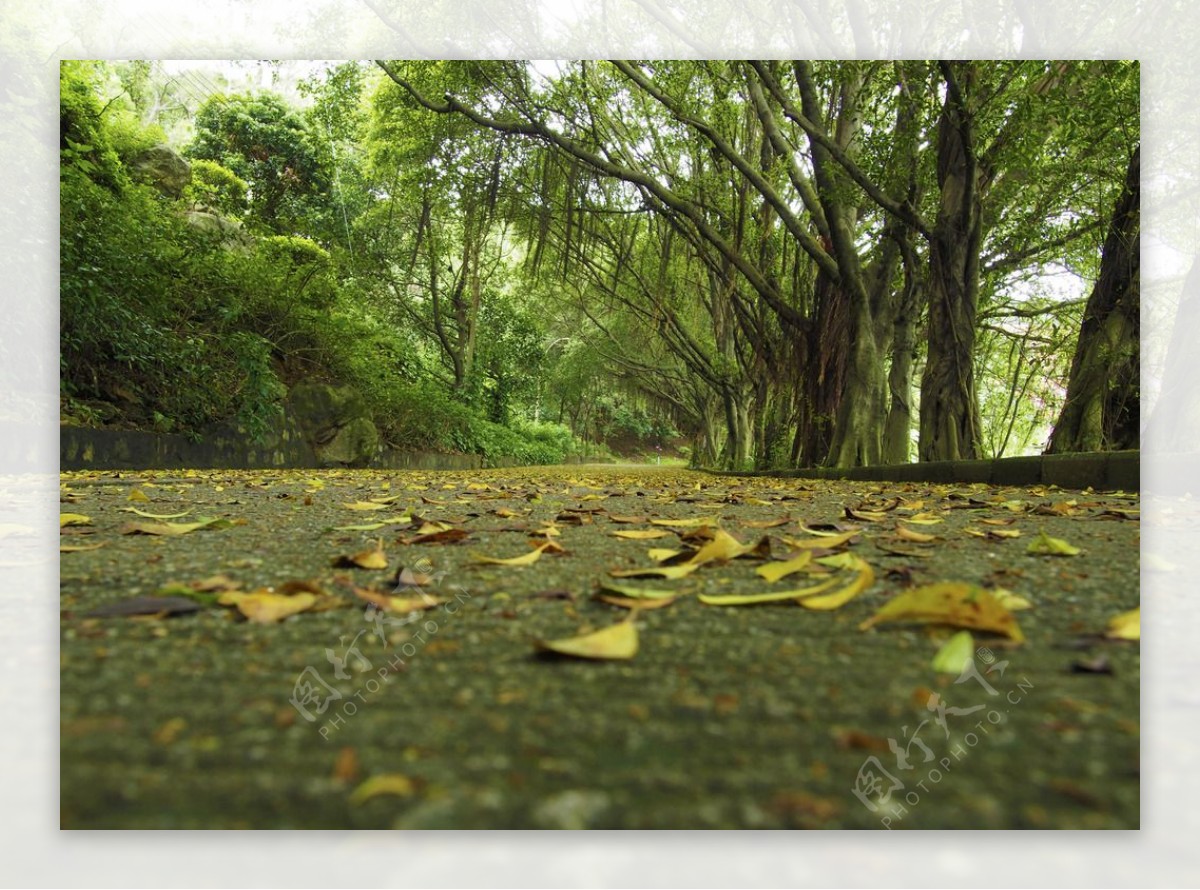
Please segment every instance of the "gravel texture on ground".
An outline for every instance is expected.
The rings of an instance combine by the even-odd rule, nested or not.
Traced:
[[[63,474],[61,513],[87,517],[62,528],[61,555],[61,825],[65,828],[769,828],[1137,828],[1139,824],[1139,642],[1105,639],[1109,619],[1139,605],[1139,517],[1137,495],[1056,489],[727,477],[664,468],[583,466],[452,472],[340,471],[183,471]],[[763,554],[707,564],[683,578],[616,582],[682,592],[668,607],[637,612],[638,653],[628,660],[582,660],[537,653],[534,644],[613,626],[632,613],[593,598],[611,570],[653,565],[648,548],[679,546],[702,525],[725,530],[745,544],[767,537],[772,560],[814,531],[862,530],[841,548],[871,566],[872,584],[839,609],[813,612],[791,601],[739,607],[704,605],[696,594],[757,593],[814,583],[811,576],[767,584],[755,574]],[[908,587],[952,581],[1013,592],[1033,606],[1013,613],[1026,642],[976,631],[965,673],[940,673],[931,662],[957,628],[904,622],[858,626]],[[243,593],[299,581],[338,600],[297,593],[330,608],[261,624],[216,601],[222,590],[187,592],[217,574]],[[424,588],[444,601],[425,612],[381,612],[354,595],[353,586],[395,595],[401,567],[435,576]],[[548,524],[565,553],[546,551],[530,566],[479,564],[477,558],[526,555]],[[210,517],[233,521],[175,536],[130,534],[130,523],[187,523]],[[182,614],[120,615],[129,599],[177,596]],[[408,543],[427,521],[468,533],[455,543]],[[332,561],[371,550],[381,541],[387,570],[335,566]],[[1074,557],[1028,553],[1041,531],[1081,549]],[[666,530],[662,539],[622,539],[612,532]],[[344,529],[404,516],[414,520],[370,530]]]

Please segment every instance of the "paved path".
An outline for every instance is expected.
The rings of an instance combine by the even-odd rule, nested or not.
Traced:
[[[1139,644],[1100,639],[1109,617],[1138,605],[1138,502],[1134,497],[1053,489],[728,477],[653,468],[562,467],[452,473],[371,471],[217,471],[64,475],[62,512],[86,515],[92,524],[64,527],[63,544],[99,548],[62,553],[61,822],[66,828],[1133,828],[1139,825]],[[686,593],[666,608],[638,613],[638,653],[630,660],[585,661],[536,656],[532,643],[611,626],[630,613],[591,598],[611,569],[650,565],[649,547],[679,547],[700,520],[749,544],[767,534],[773,559],[788,554],[783,538],[808,539],[800,524],[862,529],[846,550],[872,567],[873,584],[838,610],[812,611],[788,602],[734,608],[701,604],[696,595],[766,592],[755,557],[707,564],[682,579],[623,582]],[[973,674],[940,674],[930,664],[951,631],[907,623],[857,626],[907,587],[945,581],[1006,588],[1034,604],[1015,614],[1026,643],[976,633]],[[173,617],[88,615],[220,573],[245,592],[298,580],[339,598],[275,624],[254,623],[200,595],[201,609]],[[387,591],[401,566],[435,575],[428,588],[445,601],[417,620],[364,607],[345,583]],[[458,543],[409,543],[419,528],[344,529],[402,515],[468,532]],[[565,553],[546,552],[528,567],[478,564],[477,556],[512,557],[530,552],[529,534],[551,523]],[[172,536],[121,534],[132,523],[189,522],[215,516],[239,523]],[[367,551],[381,539],[387,571],[333,567],[330,560]],[[1071,558],[1026,553],[1041,530],[1083,549]],[[651,519],[685,520],[661,539],[621,539],[613,531],[664,529]],[[937,537],[930,544],[894,538],[897,527]],[[968,532],[1020,531],[1017,538],[976,537]],[[142,517],[128,511],[190,515],[169,520]],[[383,510],[350,509],[387,500]]]

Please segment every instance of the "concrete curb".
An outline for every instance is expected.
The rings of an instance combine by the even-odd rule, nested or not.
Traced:
[[[945,484],[981,483],[1000,486],[1055,485],[1059,488],[1140,491],[1140,452],[1136,450],[1053,455],[969,461],[942,461],[841,469],[825,468],[741,472],[706,470],[717,475],[899,482],[919,482]]]

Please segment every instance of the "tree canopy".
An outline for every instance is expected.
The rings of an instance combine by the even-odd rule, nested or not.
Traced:
[[[558,460],[570,449],[672,446],[700,465],[738,468],[861,464],[999,456],[1040,451],[1054,438],[1054,451],[1137,447],[1138,64],[1119,61],[614,61],[539,63],[520,61],[383,61],[332,64],[298,84],[294,100],[265,90],[214,91],[191,108],[171,102],[170,75],[149,63],[63,63],[63,410],[84,416],[123,388],[158,424],[194,430],[227,416],[265,420],[297,379],[317,374],[362,388],[385,437],[400,447],[442,447]],[[183,199],[164,195],[129,174],[138,152],[181,129],[193,179]],[[236,251],[185,224],[187,209],[207,209],[241,226],[249,239]]]

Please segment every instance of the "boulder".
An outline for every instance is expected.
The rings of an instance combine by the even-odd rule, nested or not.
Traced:
[[[363,466],[376,458],[379,446],[379,437],[363,397],[352,387],[319,382],[305,381],[295,385],[288,396],[289,410],[322,465]]]
[[[135,177],[154,186],[165,194],[173,198],[181,198],[184,190],[191,180],[191,167],[185,159],[166,144],[158,144],[140,152],[129,161],[129,168]]]
[[[245,232],[238,221],[230,219],[210,210],[193,209],[184,212],[184,218],[187,223],[199,231],[209,234],[220,239],[223,245],[230,248],[248,248],[253,242],[252,237]]]

